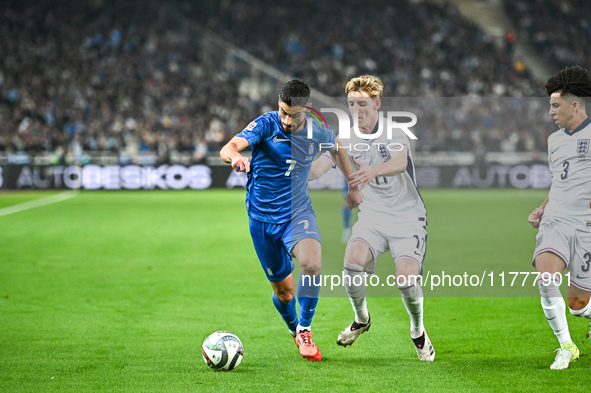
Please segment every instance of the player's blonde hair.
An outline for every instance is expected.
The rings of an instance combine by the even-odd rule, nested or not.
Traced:
[[[370,75],[365,75],[353,78],[346,84],[345,91],[348,96],[352,92],[358,92],[363,91],[367,93],[371,98],[379,97],[383,97],[383,84],[381,80],[377,77]]]

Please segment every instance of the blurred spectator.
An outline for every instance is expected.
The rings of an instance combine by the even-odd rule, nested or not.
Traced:
[[[206,127],[192,127],[216,122],[214,147],[236,129],[227,129],[229,120],[233,126],[259,114],[256,104],[240,105],[237,80],[227,75],[223,83],[216,82],[220,69],[203,67],[198,48],[192,47],[192,39],[169,40],[164,25],[158,23],[158,10],[139,0],[125,1],[80,1],[68,0],[56,3],[49,0],[26,2],[7,0],[0,10],[0,114],[2,151],[13,153],[23,152],[31,156],[46,152],[78,162],[88,159],[88,154],[119,154],[125,162],[136,162],[148,152],[163,162],[168,161],[170,151],[193,152],[191,134],[203,140],[209,131]],[[233,108],[237,114],[226,113],[218,108]],[[190,118],[202,118],[204,122],[197,124],[190,122]]]
[[[517,100],[521,97],[541,96],[523,63],[514,63],[510,53],[493,45],[491,38],[449,4],[381,0],[370,3],[332,0],[279,3],[270,0],[250,1],[178,0],[170,4],[140,1],[75,0],[22,2],[5,0],[0,11],[0,151],[23,157],[49,153],[54,164],[67,161],[83,163],[100,154],[116,155],[121,163],[170,163],[180,156],[202,163],[209,153],[218,149],[249,121],[270,108],[276,97],[244,86],[245,76],[232,70],[233,65],[215,61],[200,39],[179,33],[178,26],[166,26],[166,11],[177,9],[199,26],[206,26],[231,43],[292,76],[299,77],[327,95],[343,96],[343,83],[353,75],[371,73],[382,77],[389,95],[400,97],[458,97],[454,100],[418,100],[416,106],[429,128],[418,129],[417,152],[472,151],[483,157],[490,151],[544,151],[543,140],[535,134],[553,127],[539,116],[547,110],[536,101]],[[460,100],[459,97],[508,97],[496,100]],[[363,17],[351,18],[363,9]],[[544,0],[555,5],[561,2]],[[582,21],[577,28],[586,28]]]
[[[549,60],[561,67],[577,65],[585,66],[591,63],[591,56],[589,52],[587,43],[591,40],[591,5],[588,0],[504,0],[504,10],[519,30],[520,38],[531,43]]]
[[[256,5],[244,0],[234,0],[231,4],[233,12],[227,12],[225,2],[180,3],[185,14],[190,14],[235,45],[250,52],[276,67],[304,80],[325,93],[335,96],[342,95],[344,83],[352,76],[367,73],[379,75],[385,83],[385,90],[394,96],[461,96],[471,94],[485,96],[531,96],[538,92],[526,69],[516,70],[510,53],[495,47],[491,38],[472,22],[461,15],[454,4],[444,3],[376,0],[369,3],[356,0],[343,1],[329,0],[322,1],[302,0],[297,3],[280,3],[270,0],[259,0]],[[287,18],[298,23],[288,23]]]

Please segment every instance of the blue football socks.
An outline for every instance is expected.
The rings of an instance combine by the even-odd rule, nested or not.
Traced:
[[[320,275],[315,277],[303,276],[301,273],[297,293],[300,311],[300,319],[299,323],[300,327],[310,327],[319,298],[321,280]]]
[[[272,298],[274,305],[287,325],[289,330],[295,333],[297,329],[298,323],[298,319],[296,307],[296,298],[294,297],[289,303],[285,304],[278,300],[274,292]]]

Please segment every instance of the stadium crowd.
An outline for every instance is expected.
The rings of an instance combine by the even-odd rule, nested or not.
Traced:
[[[142,6],[143,2],[86,2],[66,1],[57,3],[47,0],[34,2],[10,1],[1,12],[0,38],[0,150],[18,158],[19,151],[28,156],[43,152],[54,152],[54,163],[67,159],[80,163],[90,160],[89,152],[113,151],[125,162],[168,162],[175,152],[189,152],[194,161],[202,161],[211,149],[216,149],[229,137],[225,129],[234,129],[260,111],[251,104],[237,98],[237,81],[230,76],[222,82],[216,79],[214,69],[205,69],[199,59],[199,50],[190,46],[187,39],[173,43],[167,38],[165,26],[157,26],[157,12]]]
[[[462,16],[454,5],[402,0],[394,3],[386,0],[372,1],[370,7],[365,7],[365,2],[328,0],[322,2],[306,0],[278,4],[271,0],[258,1],[256,7],[244,0],[224,1],[207,1],[207,8],[185,3],[184,13],[189,13],[233,44],[253,54],[279,69],[300,77],[327,94],[335,96],[342,95],[345,81],[356,75],[365,74],[379,75],[393,96],[458,96],[472,94],[483,96],[530,96],[536,93],[536,85],[525,68],[516,68],[510,53],[494,46],[493,40],[471,21]]]
[[[558,64],[561,68],[578,64],[582,66],[589,65],[591,61],[587,43],[591,40],[591,4],[586,0],[540,0],[536,1],[526,0],[505,0],[504,5],[505,12],[517,27],[520,38],[529,42],[550,61]]]
[[[333,0],[278,3],[266,0],[252,4],[243,0],[223,1],[203,0],[192,2],[181,0],[164,5],[156,2],[95,0],[54,2],[47,0],[24,2],[8,0],[0,13],[0,149],[16,163],[36,154],[51,153],[53,162],[88,162],[95,153],[110,152],[122,163],[169,163],[181,156],[200,163],[251,120],[269,108],[276,98],[263,96],[257,101],[240,93],[238,77],[207,58],[199,40],[178,34],[161,15],[172,9],[289,75],[299,77],[326,94],[342,97],[343,83],[351,76],[370,72],[384,79],[387,95],[402,97],[506,97],[495,103],[471,100],[436,100],[436,104],[424,102],[420,108],[432,118],[428,123],[437,129],[420,129],[417,151],[545,151],[545,141],[539,130],[553,131],[551,121],[539,118],[547,111],[535,101],[528,104],[510,98],[543,96],[527,70],[517,65],[509,52],[495,46],[490,37],[470,21],[463,18],[454,6],[402,0],[394,5],[386,1],[375,1],[362,18],[351,17],[361,10],[359,1],[340,2]],[[533,117],[508,116],[507,107]]]

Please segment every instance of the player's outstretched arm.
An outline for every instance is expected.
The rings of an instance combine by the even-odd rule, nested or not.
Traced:
[[[234,136],[220,151],[220,156],[225,163],[230,163],[235,170],[239,172],[250,172],[250,163],[248,158],[243,156],[240,152],[247,148],[249,144],[245,138]]]
[[[353,178],[352,174],[353,170],[347,153],[338,140],[336,140],[336,144],[330,152],[332,158],[343,174],[349,185],[349,190],[347,194],[347,204],[349,209],[352,210],[360,205],[363,200],[363,196],[360,190],[356,187],[352,187],[351,182]]]
[[[361,189],[371,182],[377,177],[382,176],[393,176],[405,171],[408,163],[408,148],[404,147],[402,150],[395,152],[389,160],[381,164],[375,165],[369,165],[354,159],[355,164],[359,166],[359,170],[351,174],[356,178],[350,182],[350,186]]]
[[[541,206],[537,208],[530,214],[528,218],[528,222],[532,225],[533,228],[538,228],[540,224],[542,217],[543,216],[545,207],[548,202],[548,195]]]
[[[313,161],[309,177],[309,181],[315,180],[321,177],[325,173],[331,169],[336,167],[336,164],[329,154],[321,154],[317,159]]]

